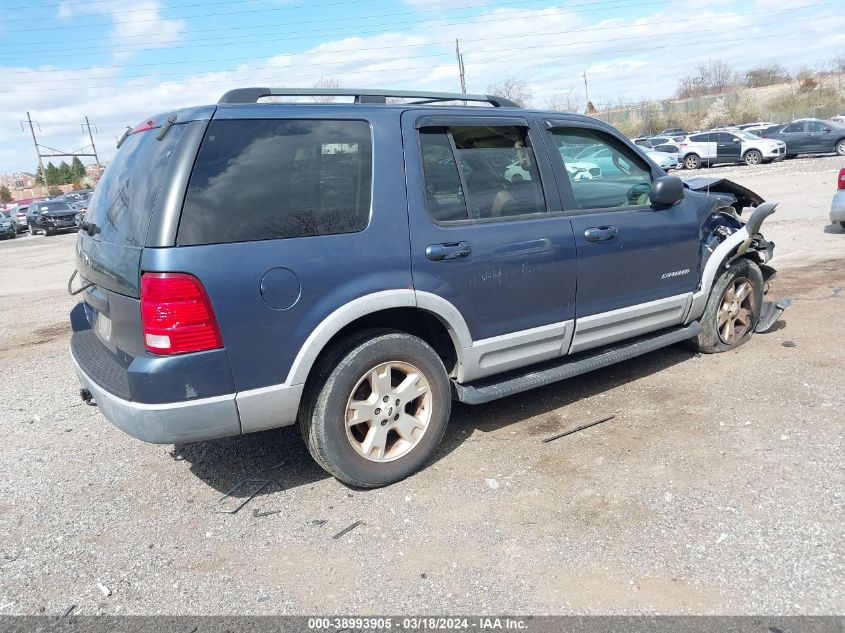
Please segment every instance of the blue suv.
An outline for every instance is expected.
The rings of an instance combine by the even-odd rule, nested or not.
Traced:
[[[89,205],[75,246],[80,302],[72,313],[71,350],[85,400],[94,400],[105,417],[135,438],[158,443],[192,442],[298,424],[314,460],[344,483],[365,487],[386,485],[417,471],[431,458],[446,429],[452,400],[481,404],[684,341],[705,353],[733,349],[776,320],[779,310],[763,297],[774,271],[766,265],[774,248],[758,231],[775,206],[730,183],[701,179],[693,188],[663,171],[612,127],[587,116],[520,109],[503,98],[481,95],[365,90],[352,91],[246,88],[227,92],[216,105],[184,109],[150,118],[125,134]],[[279,99],[318,94],[347,97],[348,103],[296,103]],[[590,147],[609,150],[600,165],[580,158]],[[756,206],[746,223],[738,217],[745,206]]]

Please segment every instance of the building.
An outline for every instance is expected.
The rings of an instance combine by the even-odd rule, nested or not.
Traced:
[[[10,190],[13,200],[32,198],[44,195],[44,187],[36,185],[34,174],[27,172],[13,172],[13,173],[0,176],[0,186],[5,186]]]

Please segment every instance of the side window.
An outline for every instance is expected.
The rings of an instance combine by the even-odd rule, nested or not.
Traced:
[[[786,127],[782,132],[789,133],[796,133],[804,131],[804,122],[795,122]]]
[[[811,121],[807,123],[809,133],[810,132],[822,132],[826,127],[822,122],[816,121]]]
[[[690,140],[695,143],[705,143],[710,141],[710,135],[705,133],[706,134],[701,134],[690,136]]]
[[[177,238],[178,245],[190,245],[289,238],[357,232],[367,227],[370,214],[372,178],[372,146],[370,125],[366,122],[347,120],[270,120],[212,120],[202,143],[188,187]]]
[[[513,127],[454,127],[445,128],[426,128],[420,131],[427,208],[434,221],[476,220],[513,217],[547,211],[534,153],[525,128]]]
[[[577,209],[600,209],[623,208],[650,204],[651,172],[647,164],[620,141],[612,136],[596,130],[577,128],[555,128],[552,133],[563,161],[567,176],[571,184]]]

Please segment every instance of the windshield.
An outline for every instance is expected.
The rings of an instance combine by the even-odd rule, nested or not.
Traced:
[[[57,202],[46,202],[36,205],[37,210],[41,212],[52,212],[61,210],[65,210],[70,208],[68,204],[62,201]]]
[[[737,136],[743,139],[751,141],[759,140],[760,137],[752,133],[743,130],[739,130],[739,131],[732,132]]]

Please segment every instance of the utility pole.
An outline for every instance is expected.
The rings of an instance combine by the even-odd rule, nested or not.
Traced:
[[[32,137],[38,160],[38,166],[45,184],[49,191],[49,187],[46,184],[46,174],[44,170],[41,155],[35,134],[32,120],[29,111],[27,111],[27,120],[31,133]],[[40,130],[40,123],[39,128]]]
[[[83,127],[87,127],[87,129],[91,143],[92,149],[95,159],[95,163],[99,168],[99,162],[96,149],[94,142],[93,136],[91,132],[91,125],[88,119],[87,114],[85,117],[85,123]]]
[[[465,73],[463,59],[459,46],[459,41],[456,37],[456,55],[459,73],[461,90],[461,94],[466,94],[466,90]]]
[[[585,109],[589,114],[589,106],[590,102],[588,88],[587,74],[585,69],[582,74],[584,80],[585,88],[586,104]]]

